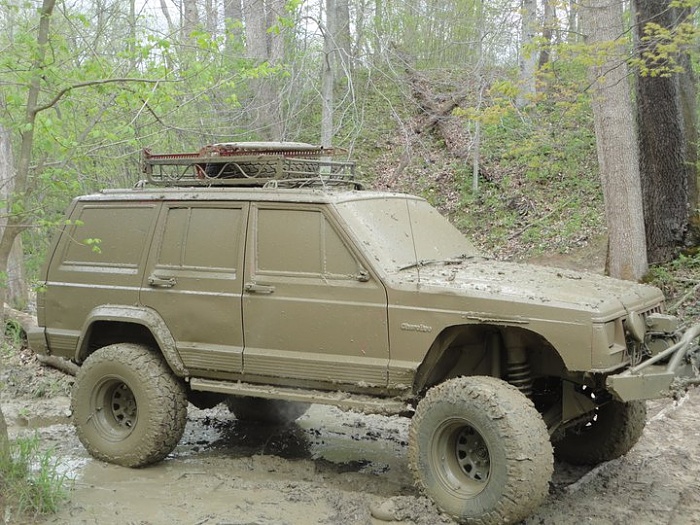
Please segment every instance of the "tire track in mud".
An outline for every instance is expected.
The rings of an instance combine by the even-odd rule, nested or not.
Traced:
[[[700,517],[700,463],[697,458],[697,450],[700,445],[700,389],[694,389],[678,401],[660,400],[649,402],[649,420],[640,441],[626,456],[600,465],[580,475],[578,479],[571,479],[581,473],[572,473],[571,478],[556,479],[562,465],[555,466],[555,482],[549,498],[536,514],[524,522],[530,525],[549,525],[584,522],[611,524],[641,523],[652,525],[698,524]]]

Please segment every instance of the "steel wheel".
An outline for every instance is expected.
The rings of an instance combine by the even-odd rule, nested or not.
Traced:
[[[127,384],[116,378],[106,378],[94,389],[91,401],[91,406],[95,423],[105,435],[113,434],[115,438],[122,439],[128,436],[137,424],[138,412],[136,401],[134,394]]]
[[[436,429],[431,452],[432,460],[437,467],[437,473],[445,487],[452,487],[456,497],[462,492],[464,496],[477,494],[483,490],[490,476],[490,456],[487,445],[479,432],[465,420],[458,418],[446,421]]]

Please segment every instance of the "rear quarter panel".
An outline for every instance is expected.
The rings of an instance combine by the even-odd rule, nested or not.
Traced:
[[[47,264],[46,279],[43,295],[43,310],[40,321],[46,328],[46,338],[51,353],[73,358],[82,327],[89,312],[95,307],[102,304],[137,304],[143,271],[160,203],[154,202],[87,202],[78,200],[70,207],[66,225],[55,244],[52,256]]]

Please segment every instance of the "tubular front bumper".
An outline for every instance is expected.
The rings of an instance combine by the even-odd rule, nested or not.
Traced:
[[[647,360],[620,373],[607,377],[606,386],[618,399],[625,402],[635,400],[652,399],[662,397],[668,394],[675,388],[681,389],[691,384],[700,384],[700,348],[698,339],[700,335],[700,324],[695,324],[684,333],[679,342]]]

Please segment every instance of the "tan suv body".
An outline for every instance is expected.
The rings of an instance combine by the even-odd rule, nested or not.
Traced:
[[[676,378],[691,377],[697,369],[697,326],[682,334],[675,318],[663,314],[663,297],[656,288],[585,273],[494,261],[482,257],[462,235],[422,199],[408,195],[361,191],[323,184],[308,188],[211,186],[207,184],[108,191],[75,199],[66,213],[67,222],[50,249],[38,303],[39,329],[28,336],[36,351],[63,356],[83,365],[73,395],[74,419],[81,440],[95,457],[133,467],[161,460],[179,442],[186,418],[187,400],[203,408],[225,400],[237,416],[288,420],[302,414],[306,403],[322,403],[371,412],[412,415],[409,459],[420,487],[445,511],[460,521],[513,522],[526,517],[546,496],[554,454],[574,463],[595,463],[623,455],[633,446],[644,428],[644,400],[665,395]],[[212,170],[199,159],[188,164],[201,177]]]

